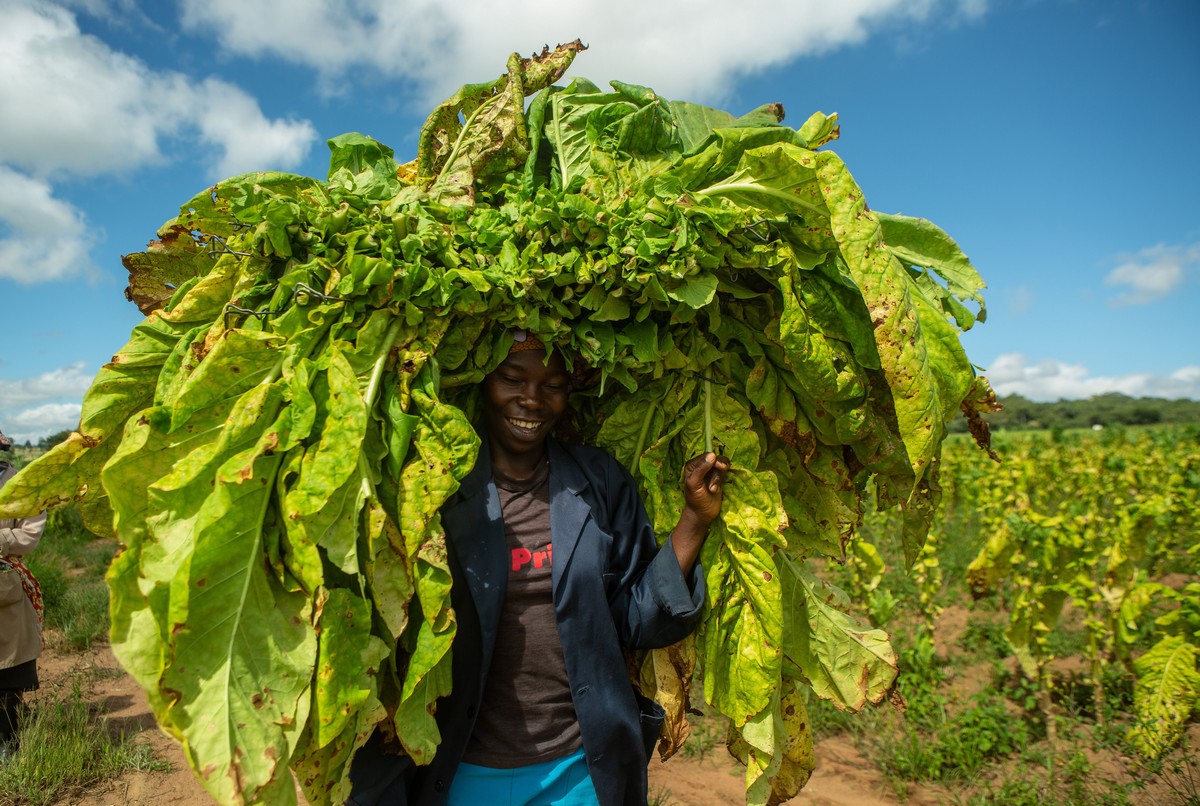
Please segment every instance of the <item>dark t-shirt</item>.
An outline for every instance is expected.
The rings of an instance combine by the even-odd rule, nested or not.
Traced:
[[[538,763],[567,755],[582,746],[557,626],[552,595],[552,556],[549,497],[549,465],[545,463],[534,477],[521,483],[493,472],[501,502],[510,560],[507,590],[492,659],[477,720],[463,760],[468,763],[495,768],[511,768]]]

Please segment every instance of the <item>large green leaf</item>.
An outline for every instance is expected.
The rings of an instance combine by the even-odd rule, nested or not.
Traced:
[[[802,564],[815,553],[841,559],[868,503],[900,508],[904,554],[916,556],[939,498],[939,457],[947,420],[961,409],[985,444],[990,391],[961,350],[959,335],[983,309],[979,277],[946,233],[918,219],[872,214],[840,158],[818,149],[839,135],[836,115],[814,114],[798,131],[779,125],[783,110],[768,104],[742,116],[661,98],[650,88],[615,81],[608,93],[583,80],[551,87],[583,45],[576,43],[527,59],[514,56],[498,80],[466,86],[429,116],[413,162],[398,166],[389,147],[357,133],[332,139],[328,180],[273,173],[244,174],[196,194],[159,230],[160,242],[134,258],[133,295],[155,310],[89,390],[78,434],[25,469],[0,497],[0,518],[80,498],[92,528],[117,532],[124,547],[109,570],[114,651],[144,688],[161,726],[185,743],[190,761],[218,801],[288,800],[288,764],[312,802],[342,802],[349,796],[348,763],[376,727],[425,763],[441,741],[431,712],[448,692],[456,625],[441,508],[477,459],[478,382],[507,354],[515,327],[531,329],[574,362],[578,436],[609,448],[637,479],[656,530],[667,535],[683,507],[678,468],[709,443],[734,459],[722,515],[702,553],[710,594],[696,644],[707,697],[732,720],[731,748],[746,762],[748,802],[781,802],[802,786],[812,762],[797,683],[850,709],[879,699],[895,677],[894,656],[884,635],[851,618],[849,605]],[[654,687],[681,717],[692,671],[686,652],[655,659]],[[1013,640],[1032,645],[1054,601],[1029,602]]]
[[[736,172],[731,176],[715,184],[693,190],[693,195],[704,197],[723,197],[770,213],[808,215],[827,218],[826,202],[818,185],[815,155],[804,148],[786,142],[749,149],[742,153]]]
[[[815,156],[819,190],[829,211],[832,227],[851,275],[861,290],[875,329],[877,350],[890,391],[900,430],[916,480],[920,480],[929,464],[938,453],[945,431],[945,424],[953,413],[943,409],[917,306],[913,300],[907,275],[898,261],[885,246],[877,219],[866,209],[863,194],[840,158],[830,152],[820,152]]]
[[[171,592],[187,591],[186,619],[172,624],[168,665],[163,670],[161,687],[170,699],[171,719],[182,735],[186,754],[207,790],[220,801],[294,803],[294,788],[287,765],[309,713],[310,693],[317,650],[311,599],[302,592],[284,590],[263,562],[264,516],[270,504],[273,478],[282,458],[273,452],[281,440],[268,411],[262,413],[262,435],[255,445],[228,458],[217,470],[214,486],[197,515],[189,563],[181,566],[176,577],[187,581]],[[172,601],[172,616],[178,616],[180,608]]]
[[[766,709],[780,684],[784,634],[784,615],[779,574],[771,548],[779,540],[778,491],[768,486],[760,474],[733,471],[726,488],[720,529],[713,529],[700,555],[706,571],[708,597],[707,614],[698,631],[698,640],[703,650],[705,698],[739,727]]]
[[[812,734],[804,701],[792,680],[784,680],[773,698],[771,706],[755,717],[739,732],[731,732],[729,747],[732,754],[746,765],[746,804],[779,804],[791,799],[804,787],[815,767]]]
[[[931,283],[926,287],[937,296],[947,313],[952,313],[962,330],[970,329],[976,319],[981,322],[986,320],[986,305],[982,293],[985,283],[957,243],[940,228],[925,219],[891,214],[876,213],[882,232],[882,237],[893,254],[906,264],[932,270],[946,282],[947,290]],[[977,317],[961,306],[954,304],[954,300],[962,301],[971,300],[980,307]]]
[[[805,680],[817,695],[844,710],[859,711],[869,703],[877,704],[885,698],[895,683],[897,675],[897,657],[885,632],[875,629],[847,614],[849,603],[844,593],[824,582],[789,556],[779,561],[785,609],[791,614],[784,639],[787,673]]]
[[[367,424],[366,406],[358,391],[358,381],[341,350],[334,345],[328,356],[328,367],[320,383],[315,384],[315,403],[321,419],[315,426],[320,436],[306,451],[298,469],[298,480],[289,489],[284,503],[289,539],[294,543],[320,546],[334,566],[351,575],[359,572],[358,541],[358,516],[371,484],[359,471]]]
[[[1166,636],[1133,662],[1137,679],[1134,688],[1134,705],[1139,721],[1131,733],[1131,738],[1136,747],[1147,756],[1156,757],[1177,742],[1183,733],[1184,726],[1200,701],[1200,672],[1197,665],[1200,660],[1200,651],[1182,636]]]
[[[440,106],[430,117],[421,132],[417,169],[420,176],[433,178],[429,192],[434,200],[450,203],[474,204],[476,181],[487,172],[500,173],[524,165],[529,153],[529,141],[524,114],[524,99],[551,84],[567,69],[582,45],[575,43],[525,60],[514,54],[509,58],[507,75],[491,83],[466,86]]]
[[[691,153],[696,151],[707,142],[715,130],[730,128],[757,128],[765,126],[774,126],[782,122],[784,115],[782,105],[775,103],[765,104],[737,118],[728,112],[686,102],[674,101],[670,103],[678,129],[678,134],[685,153]]]

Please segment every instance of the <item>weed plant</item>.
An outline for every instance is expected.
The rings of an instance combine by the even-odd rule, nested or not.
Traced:
[[[103,718],[92,715],[84,696],[85,681],[81,675],[75,675],[69,692],[62,695],[38,698],[28,708],[22,725],[20,751],[0,768],[0,802],[17,806],[38,806],[69,801],[71,796],[98,782],[112,778],[128,771],[140,772],[169,770],[169,764],[155,759],[148,746],[134,744],[123,734],[113,732]]]
[[[692,704],[698,707],[698,713],[689,714],[688,720],[690,727],[690,732],[679,752],[682,757],[693,759],[704,759],[716,751],[727,756],[726,743],[728,720],[723,716],[710,710],[706,704],[701,701]],[[697,680],[696,685],[698,690],[701,685]]]

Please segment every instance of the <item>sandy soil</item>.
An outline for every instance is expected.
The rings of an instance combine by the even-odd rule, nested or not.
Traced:
[[[74,673],[85,674],[90,686],[89,701],[106,715],[111,725],[127,732],[135,741],[149,744],[157,757],[171,762],[172,772],[130,773],[87,792],[59,801],[62,806],[154,806],[170,804],[197,805],[213,803],[187,766],[180,747],[157,728],[143,692],[130,677],[122,672],[108,647],[101,645],[81,655],[47,650],[39,663],[43,687],[37,696],[47,696],[70,684]],[[675,806],[696,806],[744,803],[742,769],[720,746],[701,758],[674,757],[667,762],[653,761],[650,768],[650,791],[657,801]],[[874,806],[901,802],[887,790],[882,776],[870,766],[850,743],[834,738],[816,747],[817,769],[808,785],[792,803],[816,806]],[[910,796],[908,803],[921,803]]]

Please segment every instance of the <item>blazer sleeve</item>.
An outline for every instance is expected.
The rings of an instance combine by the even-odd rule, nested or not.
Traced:
[[[624,645],[634,650],[665,647],[682,640],[694,630],[703,608],[706,592],[703,570],[698,561],[685,579],[669,540],[660,548],[635,483],[624,467],[610,457],[606,500],[609,529],[613,540],[608,570],[615,583],[609,586],[610,609]]]

